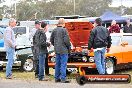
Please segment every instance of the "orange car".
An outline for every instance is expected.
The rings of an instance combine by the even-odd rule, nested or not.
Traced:
[[[87,66],[86,62],[87,56],[86,50],[88,45],[88,39],[90,35],[90,31],[94,28],[93,27],[92,23],[88,22],[79,22],[81,21],[77,22],[77,21],[75,22],[67,22],[65,26],[66,27],[69,34],[71,45],[72,43],[72,49],[68,59],[68,63],[67,66],[68,66],[67,70],[71,72],[78,71],[77,69],[79,68],[79,69],[83,67],[86,67]],[[55,65],[55,54],[54,52],[50,52],[49,57],[49,61],[48,65],[51,67],[54,67]],[[92,66],[91,62],[89,65],[91,64]]]
[[[66,24],[66,28],[68,29],[69,37],[70,35],[70,40],[73,46],[73,49],[72,49],[68,59],[68,62],[67,67],[70,68],[77,68],[80,74],[81,75],[85,75],[86,72],[90,72],[89,69],[89,68],[91,69],[96,68],[96,66],[94,62],[94,54],[92,53],[91,52],[88,56],[87,52],[88,40],[90,32],[91,31],[93,27],[91,23],[89,22],[77,22],[79,23],[73,22],[69,22],[71,23]],[[132,63],[132,57],[131,59],[132,51],[132,34],[114,33],[112,35],[111,33],[112,40],[112,44],[111,49],[109,53],[106,53],[106,73],[108,74],[112,74],[114,71],[116,69],[121,68],[126,66],[123,66],[129,63]],[[53,53],[52,52],[49,56],[49,61],[48,65],[51,67],[54,67],[55,65],[55,54]]]
[[[106,58],[106,72],[107,74],[111,74],[114,73],[114,70],[119,69],[125,68],[132,64],[132,57],[131,59],[132,51],[132,39],[131,41],[132,37],[132,34],[126,33],[115,33],[111,34],[112,41],[112,45],[110,49],[110,52],[105,54]],[[95,54],[91,53],[89,55],[91,60],[92,58],[93,62],[95,58],[96,59],[95,57],[94,59],[94,55]]]

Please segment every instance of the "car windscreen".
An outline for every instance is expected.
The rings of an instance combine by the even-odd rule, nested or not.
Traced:
[[[120,44],[120,38],[122,37],[118,36],[111,36],[112,41],[112,45],[115,45],[116,46]]]
[[[26,34],[26,27],[15,27],[14,29],[13,27],[14,34]]]

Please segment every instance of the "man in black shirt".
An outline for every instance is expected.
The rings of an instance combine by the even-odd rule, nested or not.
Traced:
[[[105,74],[105,51],[107,50],[108,53],[110,51],[111,43],[111,39],[109,31],[104,27],[102,25],[102,20],[99,18],[98,17],[95,21],[95,28],[93,29],[92,30],[90,34],[88,45],[88,52],[92,52],[92,48],[93,48],[95,61],[96,66],[99,73],[100,74]]]
[[[127,19],[126,21],[127,23],[124,27],[124,28],[123,32],[126,33],[132,33],[132,24],[130,24],[130,19]]]

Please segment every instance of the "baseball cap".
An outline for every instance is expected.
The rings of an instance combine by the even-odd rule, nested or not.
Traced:
[[[41,23],[37,20],[36,19],[35,24],[39,24]]]

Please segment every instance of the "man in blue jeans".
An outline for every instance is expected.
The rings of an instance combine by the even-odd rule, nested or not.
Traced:
[[[14,62],[15,47],[16,47],[15,37],[14,34],[13,29],[16,25],[16,20],[12,18],[9,20],[9,27],[6,28],[4,34],[4,46],[6,50],[6,57],[8,60],[6,67],[6,77],[7,79],[11,79],[12,77],[12,66]]]
[[[47,30],[47,24],[45,22],[41,22],[41,28],[39,28],[36,32],[34,36],[34,43],[36,48],[38,48],[38,51],[36,52],[40,52],[38,54],[39,58],[38,56],[39,60],[39,77],[38,75],[39,81],[47,81],[49,80],[45,78],[44,75],[45,64],[46,54],[48,53],[47,48],[49,45],[50,47],[50,43],[46,42],[47,38],[46,37],[45,31]]]
[[[58,22],[57,28],[54,29],[51,35],[51,36],[50,40],[52,44],[54,47],[56,55],[56,59],[55,62],[56,60],[55,69],[55,82],[69,83],[70,81],[69,82],[66,78],[66,71],[68,58],[68,54],[71,46],[69,38],[68,33],[66,30],[66,28],[64,28],[65,24],[65,22],[63,18],[60,18]]]
[[[99,18],[98,17],[95,21],[95,28],[91,31],[89,40],[88,45],[88,52],[92,52],[93,48],[94,50],[94,57],[96,66],[99,73],[100,74],[105,74],[105,55],[106,49],[108,53],[109,52],[111,45],[111,39],[109,31],[104,27],[102,25],[102,20]]]

